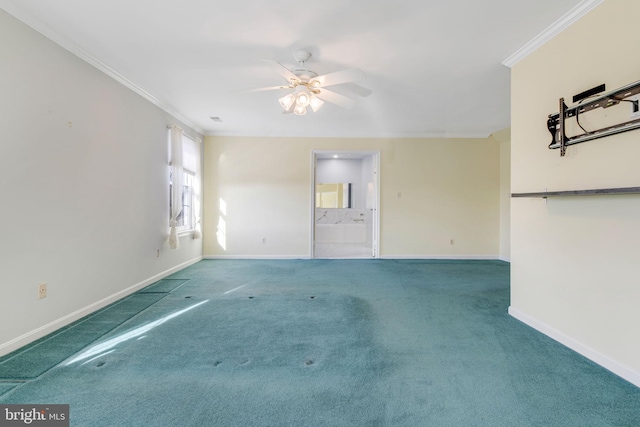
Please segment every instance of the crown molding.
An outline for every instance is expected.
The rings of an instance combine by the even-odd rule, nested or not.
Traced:
[[[566,13],[551,25],[503,61],[502,64],[510,68],[517,64],[521,60],[525,58],[547,42],[570,26],[604,1],[605,0],[583,0]]]
[[[203,130],[172,107],[154,96],[102,61],[50,27],[46,24],[12,2],[8,0],[0,0],[0,8],[47,38],[91,65],[147,100],[162,110],[200,134],[204,134]]]
[[[251,132],[227,132],[209,131],[204,134],[205,137],[221,137],[274,138],[341,138],[348,139],[352,138],[371,139],[484,139],[489,137],[492,133],[483,131],[473,132],[440,132],[436,133],[420,132],[411,133],[397,132],[390,132],[372,133],[368,132],[348,133],[321,132],[307,133],[291,133],[287,132],[281,133],[272,133],[264,134],[259,131]]]

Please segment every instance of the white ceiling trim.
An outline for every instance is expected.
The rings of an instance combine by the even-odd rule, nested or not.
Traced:
[[[103,62],[63,36],[41,21],[35,18],[28,13],[11,2],[6,0],[0,0],[0,7],[8,13],[70,52],[144,98],[159,108],[199,133],[204,135],[204,131],[187,119],[180,113],[116,71],[108,65]]]
[[[521,60],[525,58],[547,42],[570,26],[604,1],[605,0],[584,0],[577,5],[526,44],[519,49],[501,63],[510,68],[517,64]]]
[[[256,134],[248,133],[240,135],[238,133],[218,132],[208,132],[204,136],[217,137],[264,137],[268,138],[272,137],[281,138],[338,138],[351,139],[355,138],[372,139],[391,139],[395,138],[410,139],[484,139],[489,137],[493,133],[480,132],[458,133],[389,133],[363,134],[341,135],[328,134],[324,135],[310,136],[287,134]]]

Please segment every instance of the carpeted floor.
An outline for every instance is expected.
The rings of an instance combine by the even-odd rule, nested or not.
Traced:
[[[72,426],[604,426],[640,426],[640,390],[507,315],[509,296],[509,264],[495,261],[355,260],[207,260],[194,265],[40,341],[0,359],[0,403],[70,403]]]

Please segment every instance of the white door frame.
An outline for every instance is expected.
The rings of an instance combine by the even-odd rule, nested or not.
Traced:
[[[310,203],[311,218],[310,225],[310,244],[309,259],[315,258],[315,199],[316,177],[316,163],[319,154],[354,154],[372,156],[372,161],[374,180],[373,225],[372,248],[373,258],[380,258],[380,247],[379,243],[380,229],[380,150],[312,150],[311,155]]]

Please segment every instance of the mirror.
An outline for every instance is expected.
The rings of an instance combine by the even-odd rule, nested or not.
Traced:
[[[352,184],[348,183],[324,183],[320,184],[316,184],[316,208],[352,208]]]

